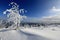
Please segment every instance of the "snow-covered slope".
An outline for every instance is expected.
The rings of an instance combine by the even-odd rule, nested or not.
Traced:
[[[60,28],[56,27],[52,27],[44,28],[37,28],[39,27],[33,28],[34,27],[30,28],[21,28],[17,30],[4,29],[0,29],[0,40],[60,40]]]
[[[15,30],[9,30],[11,31],[0,32],[0,40],[25,40],[26,38],[26,36],[24,35],[20,35],[22,34]]]
[[[56,27],[51,27],[49,28],[40,29],[38,28],[25,28],[21,29],[21,31],[32,34],[38,35],[46,38],[52,40],[60,40],[60,28]]]
[[[0,31],[0,40],[49,40],[47,38],[40,36],[29,33],[24,32],[20,30],[10,30],[4,29]]]

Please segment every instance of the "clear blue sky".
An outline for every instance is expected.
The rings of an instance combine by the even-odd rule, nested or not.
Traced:
[[[27,10],[28,12],[23,15],[25,15],[29,17],[34,17],[39,18],[45,16],[52,15],[49,11],[53,6],[57,6],[55,7],[60,8],[60,0],[0,0],[0,17],[4,17],[6,16],[2,14],[4,10],[5,11],[7,8],[11,8],[8,6],[10,4],[8,3],[15,2],[21,7],[18,8],[22,9],[23,8]]]

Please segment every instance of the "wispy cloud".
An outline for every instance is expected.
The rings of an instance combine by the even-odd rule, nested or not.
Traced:
[[[53,22],[58,23],[60,22],[60,9],[55,7],[54,5],[50,10],[51,13],[55,15],[45,16],[40,19],[41,23],[42,22],[48,23],[46,22],[51,23],[55,23]]]
[[[56,12],[60,12],[60,9],[55,7],[54,5],[51,10]]]
[[[51,7],[51,9],[49,11],[51,15],[60,15],[60,8],[59,8],[55,6]]]
[[[41,18],[27,18],[28,23],[29,22],[33,22],[36,23],[34,22],[41,23],[60,23],[60,16],[59,12],[60,14],[60,9],[59,9],[54,6],[53,6],[50,11],[52,11],[52,13],[55,12],[57,14],[55,15],[56,14],[48,16],[44,16]]]

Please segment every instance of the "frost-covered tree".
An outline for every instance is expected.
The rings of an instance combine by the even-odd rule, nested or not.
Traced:
[[[24,18],[26,18],[26,16],[24,16],[20,15],[21,12],[24,13],[24,9],[19,9],[19,5],[18,5],[14,2],[10,3],[9,6],[13,7],[9,9],[8,9],[5,11],[4,12],[5,15],[8,11],[7,17],[8,19],[7,18],[8,22],[12,21],[14,24],[10,27],[15,27],[13,28],[19,27],[20,23],[23,19]],[[26,10],[25,12],[27,12]]]

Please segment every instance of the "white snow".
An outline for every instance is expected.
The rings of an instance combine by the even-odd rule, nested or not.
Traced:
[[[11,31],[0,32],[0,40],[26,40],[26,36],[22,35],[20,35],[22,34],[15,30],[9,30]]]
[[[3,32],[1,29],[0,34],[0,40],[49,40],[45,38],[44,37],[40,37],[40,36],[28,33],[20,31],[21,30],[7,30],[5,28]]]
[[[11,21],[14,22],[14,25],[10,26],[7,30],[6,28],[0,29],[0,40],[60,40],[60,28],[59,27],[52,27],[51,25],[50,27],[44,28],[42,26],[41,28],[36,27],[36,28],[33,27],[32,28],[22,28],[20,27],[20,29],[17,30],[12,30],[18,28],[22,19],[23,20],[23,18],[26,18],[26,16],[23,16],[19,14],[19,12],[23,12],[24,13],[24,11],[23,10],[18,10],[19,9],[19,6],[17,4],[13,2],[11,3],[13,5],[12,8],[8,9],[6,11],[4,11],[4,14],[6,14],[7,11],[9,12],[10,14],[7,15],[8,18],[8,21]],[[13,4],[14,4],[14,5]]]
[[[4,29],[0,29],[0,40],[60,40],[60,28],[56,27],[52,27],[44,28],[42,29],[38,27],[27,28],[23,28],[19,27],[21,28],[16,30],[7,29],[3,28]],[[52,30],[53,29],[55,30]]]
[[[20,30],[27,33],[38,35],[46,38],[47,38],[51,40],[60,40],[60,28],[56,27],[52,27],[48,28],[44,28],[42,29],[36,28],[38,29],[34,28],[24,28]]]

